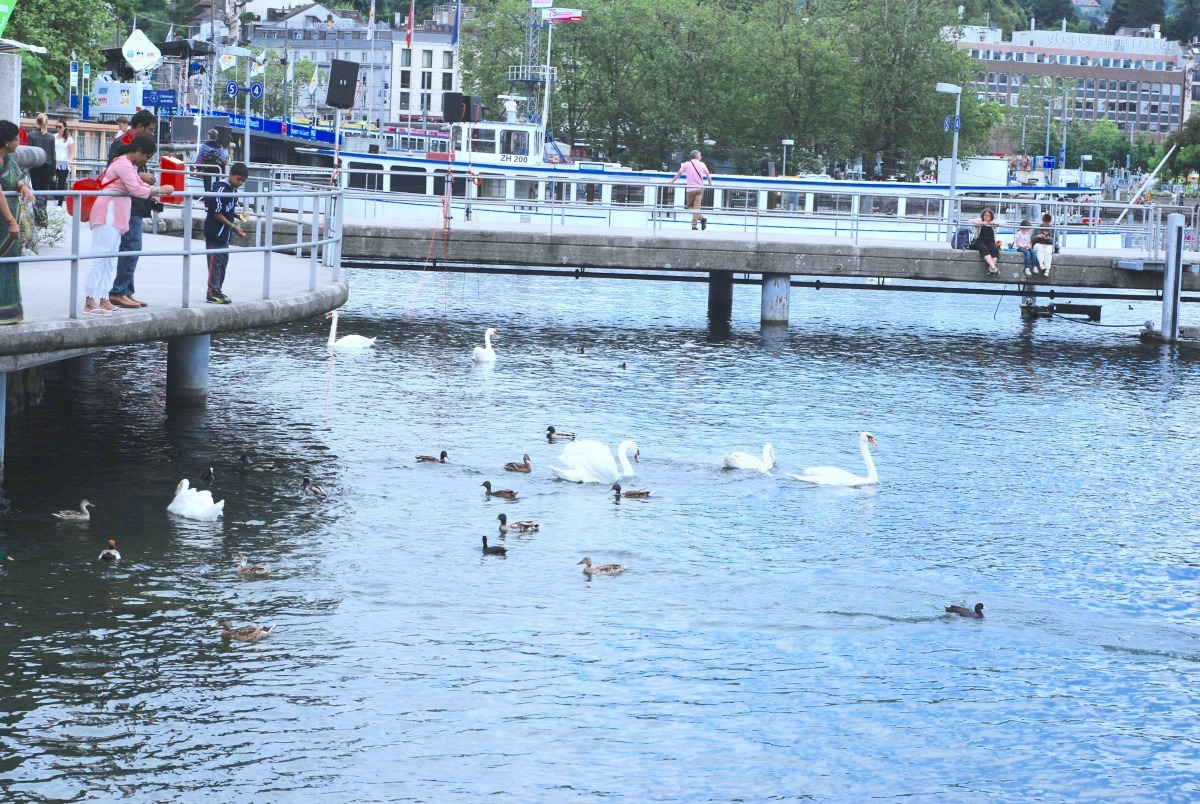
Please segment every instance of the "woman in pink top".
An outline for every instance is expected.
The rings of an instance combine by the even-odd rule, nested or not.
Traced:
[[[690,152],[690,159],[682,164],[676,174],[667,184],[673,184],[682,175],[686,176],[687,186],[685,197],[685,207],[693,211],[691,227],[695,231],[699,222],[701,229],[706,229],[707,219],[700,212],[705,182],[711,188],[712,182],[710,171],[701,160],[701,154],[697,149]]]
[[[137,174],[157,150],[153,138],[139,134],[105,170],[98,179],[106,191],[123,193],[119,196],[96,196],[89,218],[92,236],[92,253],[111,255],[92,258],[84,289],[86,296],[84,311],[96,315],[108,315],[118,309],[109,300],[109,291],[113,282],[121,236],[130,226],[131,196],[144,198],[172,191],[169,186],[154,186],[147,184]]]

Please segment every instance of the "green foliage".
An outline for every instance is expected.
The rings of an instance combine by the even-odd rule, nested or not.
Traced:
[[[1174,14],[1167,20],[1166,33],[1167,38],[1189,43],[1193,38],[1200,36],[1200,0],[1179,0],[1174,7]]]
[[[5,34],[6,38],[46,47],[49,53],[39,55],[22,51],[22,80],[21,107],[32,113],[43,111],[53,102],[64,100],[68,82],[70,55],[74,50],[80,61],[89,61],[94,67],[101,63],[97,42],[108,39],[114,31],[111,6],[102,0],[75,0],[65,3],[60,0],[21,0],[16,5]]]
[[[1108,21],[1103,30],[1104,34],[1114,34],[1120,27],[1135,28],[1146,28],[1153,24],[1162,24],[1165,20],[1165,13],[1163,0],[1115,0]]]
[[[1193,171],[1200,171],[1200,145],[1188,145],[1175,154],[1173,158],[1173,171],[1175,175],[1185,175]]]
[[[1077,21],[1075,10],[1070,0],[1027,0],[1025,7],[1028,17],[1033,17],[1040,29],[1056,28],[1064,18],[1068,21],[1068,26]],[[1022,27],[1027,27],[1028,19],[1026,25]]]

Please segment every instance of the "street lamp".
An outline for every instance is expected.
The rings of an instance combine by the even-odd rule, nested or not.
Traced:
[[[957,170],[957,163],[959,128],[960,110],[962,87],[954,84],[938,82],[935,87],[938,93],[955,95],[955,114],[952,122],[953,132],[949,196],[951,227],[950,234],[953,238],[958,217],[955,213],[955,201]]]
[[[787,173],[786,171],[787,161],[787,148],[790,146],[794,146],[795,143],[793,139],[783,139],[782,141],[783,151],[782,176],[786,177]]]

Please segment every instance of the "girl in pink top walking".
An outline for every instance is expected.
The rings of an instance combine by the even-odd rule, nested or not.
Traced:
[[[682,164],[676,174],[667,184],[673,184],[682,175],[686,177],[687,187],[685,194],[685,207],[693,211],[691,229],[696,230],[698,222],[701,229],[706,229],[707,219],[700,212],[702,199],[704,191],[704,185],[712,186],[712,181],[709,169],[701,159],[701,153],[697,149],[690,152],[690,159]]]

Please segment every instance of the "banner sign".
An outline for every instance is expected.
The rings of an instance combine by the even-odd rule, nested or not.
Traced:
[[[122,55],[132,68],[136,71],[143,71],[157,64],[162,58],[161,51],[146,36],[140,29],[135,29],[122,47]]]
[[[142,98],[142,106],[167,107],[175,107],[177,104],[177,93],[173,90],[161,90],[143,89]]]
[[[5,29],[14,10],[17,0],[0,0],[0,35],[3,35]]]
[[[531,8],[551,8],[553,5],[553,0],[531,0]]]
[[[547,8],[542,11],[542,18],[544,22],[580,22],[582,15],[581,9],[557,8]]]

